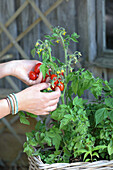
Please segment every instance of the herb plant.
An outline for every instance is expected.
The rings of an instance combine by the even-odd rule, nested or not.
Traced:
[[[95,78],[90,71],[83,68],[81,68],[76,71],[74,71],[75,66],[81,54],[78,50],[73,53],[69,53],[69,49],[70,41],[73,41],[74,43],[78,43],[79,34],[74,33],[70,35],[66,33],[65,29],[60,27],[54,27],[51,35],[45,36],[45,41],[38,40],[34,48],[31,52],[33,57],[38,54],[39,58],[41,57],[43,64],[40,65],[40,70],[43,74],[43,78],[45,78],[47,73],[48,75],[51,69],[51,75],[55,74],[57,76],[50,80],[51,86],[44,92],[54,90],[55,83],[58,79],[57,86],[59,86],[62,82],[64,85],[61,96],[61,100],[56,110],[50,113],[51,115],[51,120],[49,126],[46,126],[46,120],[42,121],[38,121],[33,131],[26,133],[27,140],[24,144],[24,152],[26,152],[28,156],[40,156],[43,162],[49,163],[60,162],[87,161],[93,161],[103,159],[108,159],[108,160],[113,158],[113,93],[113,81],[111,78],[110,82],[103,80],[99,78]],[[64,58],[65,62],[63,63],[58,59],[52,55],[52,49],[55,48],[57,43],[60,43],[62,48],[64,51]],[[29,124],[28,117],[37,117],[29,113],[26,114],[21,112],[20,115],[20,121],[23,123]],[[84,99],[83,95],[86,90],[93,96],[93,100],[91,101]]]

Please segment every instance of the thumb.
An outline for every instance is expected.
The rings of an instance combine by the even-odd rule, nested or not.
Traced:
[[[41,82],[43,77],[42,72],[40,72],[38,77],[34,82],[36,83],[34,84],[39,83]]]
[[[38,84],[38,86],[39,90],[43,90],[48,88],[49,87],[49,83],[42,83]]]

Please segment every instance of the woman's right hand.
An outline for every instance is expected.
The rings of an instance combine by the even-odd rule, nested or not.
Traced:
[[[24,90],[16,94],[17,99],[18,101],[18,105],[19,111],[24,111],[32,113],[36,115],[45,115],[54,110],[57,108],[57,104],[59,100],[59,98],[61,94],[60,89],[59,90],[58,86],[54,92],[50,92],[46,93],[47,92],[41,92],[41,90],[47,89],[49,86],[49,84],[45,83],[39,83],[41,84],[37,84],[27,88]]]

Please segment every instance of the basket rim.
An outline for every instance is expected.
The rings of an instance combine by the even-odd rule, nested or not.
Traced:
[[[35,164],[35,166],[36,166],[40,169],[44,169],[46,168],[47,170],[51,169],[51,170],[59,168],[58,169],[66,168],[67,170],[67,168],[71,169],[71,168],[73,169],[74,167],[78,169],[78,168],[82,168],[86,169],[91,168],[95,169],[97,168],[102,169],[106,167],[108,167],[110,169],[112,168],[113,170],[113,160],[101,160],[93,162],[82,162],[66,163],[57,163],[49,164],[43,163],[40,157],[41,156],[30,156],[29,158],[28,156],[29,164],[31,165]]]

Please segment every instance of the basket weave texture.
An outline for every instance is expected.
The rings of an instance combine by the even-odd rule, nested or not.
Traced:
[[[49,164],[45,164],[41,161],[40,157],[30,157],[28,158],[29,162],[29,170],[99,170],[97,169],[102,170],[111,170],[111,169],[113,170],[113,160],[109,161],[106,160],[98,161],[91,163],[87,162],[83,162],[67,163],[59,163]]]

